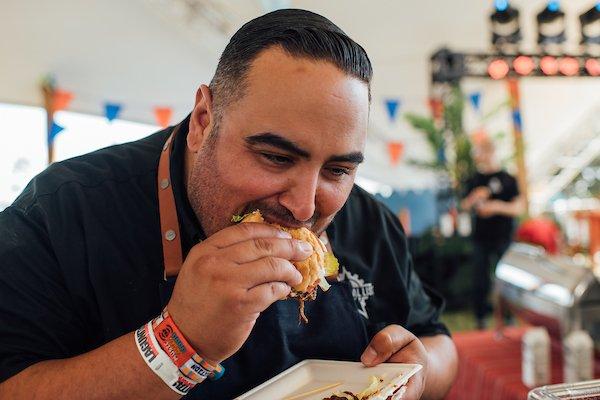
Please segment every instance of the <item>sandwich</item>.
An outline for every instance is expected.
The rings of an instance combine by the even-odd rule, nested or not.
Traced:
[[[308,320],[304,312],[304,302],[316,299],[317,291],[317,287],[320,287],[323,291],[327,291],[330,286],[325,277],[337,274],[339,265],[337,260],[314,233],[305,227],[299,228],[288,228],[275,224],[271,224],[289,233],[295,239],[302,240],[312,245],[313,252],[306,260],[291,262],[302,275],[303,279],[298,285],[293,286],[288,298],[296,298],[299,303],[299,315],[302,322],[307,323]],[[250,222],[259,223],[267,223],[258,209],[242,216],[234,216],[232,222],[246,223]]]

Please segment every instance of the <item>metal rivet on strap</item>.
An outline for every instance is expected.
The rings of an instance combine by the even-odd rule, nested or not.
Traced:
[[[173,230],[167,230],[165,233],[165,238],[169,241],[171,241],[175,239],[176,235],[175,231]]]
[[[160,185],[161,189],[166,189],[169,185],[169,179],[166,178],[161,180]]]

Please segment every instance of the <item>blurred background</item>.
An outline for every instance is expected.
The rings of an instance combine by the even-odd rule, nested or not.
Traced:
[[[571,313],[581,313],[580,303],[594,304],[587,332],[600,342],[600,298],[583,296],[597,291],[595,277],[600,261],[600,2],[589,0],[546,1],[542,0],[487,1],[475,0],[338,1],[276,0],[78,0],[1,0],[0,42],[0,132],[4,145],[0,147],[0,211],[11,204],[30,179],[50,163],[118,143],[135,140],[183,119],[191,111],[197,86],[210,81],[220,54],[232,34],[245,22],[275,8],[307,8],[330,18],[366,49],[374,66],[373,96],[365,162],[359,170],[357,183],[374,194],[397,215],[408,235],[415,266],[422,279],[447,298],[447,310],[443,317],[455,332],[469,331],[478,327],[472,314],[473,266],[473,214],[459,204],[468,192],[468,178],[477,171],[471,150],[479,142],[493,142],[498,166],[516,178],[524,204],[514,226],[525,226],[516,240],[530,247],[511,248],[503,257],[502,267],[489,275],[496,283],[496,296],[490,294],[497,311],[505,303],[514,315],[499,316],[511,324],[542,323],[523,314],[548,317],[562,336],[583,325],[571,321]],[[534,269],[543,263],[553,266],[553,275]],[[492,325],[491,315],[480,328]]]

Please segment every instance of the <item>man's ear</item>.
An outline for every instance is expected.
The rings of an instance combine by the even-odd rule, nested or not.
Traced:
[[[189,130],[187,137],[187,144],[190,151],[197,152],[211,131],[214,124],[214,115],[212,109],[212,95],[209,87],[203,84],[198,89],[196,95],[195,105],[190,117]]]

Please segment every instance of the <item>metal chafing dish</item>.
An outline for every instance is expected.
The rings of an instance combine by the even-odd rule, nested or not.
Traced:
[[[600,284],[590,268],[577,264],[569,257],[548,255],[543,248],[521,243],[514,243],[500,260],[496,269],[495,276],[496,293],[499,297],[500,305],[506,305],[518,316],[534,325],[545,326],[553,337],[562,338],[574,330],[582,329],[587,331],[594,340],[596,350],[600,352]]]
[[[528,393],[528,400],[596,400],[600,399],[600,380],[591,380],[593,381],[588,381],[571,384],[565,384],[549,385],[534,389]]]

